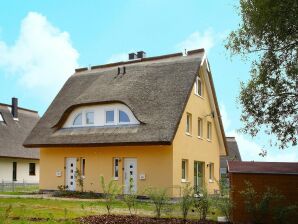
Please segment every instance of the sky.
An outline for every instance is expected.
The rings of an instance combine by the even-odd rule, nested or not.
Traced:
[[[35,0],[27,1],[19,1],[13,0],[1,2],[0,13],[0,102],[10,104],[12,96],[19,98],[19,106],[39,111],[41,117],[65,82],[74,72],[75,68],[128,60],[128,53],[142,50],[146,52],[148,56],[154,56],[201,48],[205,48],[212,72],[225,130],[227,136],[235,136],[239,146],[242,159],[250,161],[281,161],[298,162],[298,147],[293,147],[283,150],[270,146],[270,141],[275,138],[262,133],[253,138],[238,131],[242,126],[240,119],[241,107],[237,99],[240,88],[240,81],[245,81],[249,79],[250,62],[243,60],[239,57],[231,57],[224,45],[229,32],[236,29],[241,22],[238,10],[238,1],[227,0],[223,1],[181,0],[110,0],[66,1],[51,0],[39,1]],[[268,152],[266,158],[258,155],[265,148]]]

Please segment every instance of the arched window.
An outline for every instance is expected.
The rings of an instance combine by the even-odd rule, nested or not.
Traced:
[[[75,126],[82,125],[82,113],[80,113],[77,115],[76,116],[73,121],[73,125]]]
[[[124,112],[125,111],[119,110],[119,123],[129,123],[130,121],[129,116]]]

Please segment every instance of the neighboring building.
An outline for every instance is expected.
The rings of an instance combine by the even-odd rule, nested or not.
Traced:
[[[39,119],[38,113],[35,111],[19,107],[17,98],[12,98],[12,105],[9,105],[0,103],[0,182],[11,182],[13,181],[19,183],[39,183],[39,148],[28,149],[23,147],[23,143],[25,139],[29,134]]]
[[[232,217],[233,223],[249,223],[253,218],[245,211],[244,199],[240,192],[245,189],[245,182],[249,181],[252,185],[255,191],[260,195],[265,192],[268,187],[277,189],[276,190],[285,197],[277,204],[275,201],[275,207],[279,206],[284,208],[285,206],[297,204],[298,200],[298,163],[276,162],[250,162],[228,161],[228,170],[231,188],[230,195],[233,202],[236,206],[233,208]],[[283,219],[284,223],[298,223],[298,217],[296,212],[296,216],[291,216],[292,220],[288,222]],[[267,217],[263,217],[266,219],[266,223],[272,223],[272,213]]]
[[[219,178],[220,162],[220,155],[226,155],[226,141],[209,66],[204,49],[189,51],[186,57],[180,53],[155,57],[145,58],[143,52],[138,52],[138,56],[132,53],[129,61],[78,69],[68,80],[37,125],[23,144],[27,147],[41,147],[41,167],[40,186],[41,190],[56,190],[58,185],[65,185],[70,190],[77,190],[77,185],[74,174],[78,168],[85,177],[84,187],[86,191],[100,192],[99,178],[102,174],[106,180],[114,179],[120,185],[124,185],[124,193],[128,193],[130,179],[134,185],[134,190],[141,194],[145,188],[150,186],[168,188],[171,196],[180,196],[182,186],[189,183],[199,188],[205,183],[208,190],[213,193],[218,187],[216,182]]]
[[[220,173],[221,177],[226,177],[227,175],[227,161],[242,161],[240,153],[237,142],[235,138],[236,137],[226,137],[227,147],[228,151],[228,155],[220,157]]]

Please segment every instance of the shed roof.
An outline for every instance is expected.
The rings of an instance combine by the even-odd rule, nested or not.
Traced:
[[[188,52],[188,56],[184,56],[180,53],[116,63],[91,67],[91,69],[84,68],[76,69],[76,73],[70,77],[24,143],[25,147],[66,146],[89,146],[108,145],[151,144],[171,144],[174,137],[188,99],[203,59],[205,50],[201,50]],[[66,129],[61,128],[65,120],[74,108],[85,105],[112,103],[117,102],[122,103],[128,106],[140,122],[140,125],[131,127],[127,126],[110,128],[102,127],[87,127],[74,130],[70,128]],[[125,66],[125,74],[123,74],[123,66]],[[118,75],[119,67],[121,72]],[[223,128],[222,131],[224,137]]]
[[[24,108],[18,107],[18,120],[14,119],[11,112],[11,105],[4,104],[0,103],[0,113],[2,116],[4,121],[0,121],[0,157],[26,158],[29,159],[39,159],[39,149],[35,148],[29,149],[23,147],[23,143],[25,139],[29,134],[39,119],[38,113],[36,111],[30,110]]]
[[[232,161],[228,161],[228,172],[231,173],[244,173],[265,174],[293,174],[297,175],[298,173],[298,163],[296,162],[250,162]]]

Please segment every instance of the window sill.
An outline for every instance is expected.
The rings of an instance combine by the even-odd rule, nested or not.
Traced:
[[[208,142],[211,142],[211,139],[207,139]]]
[[[210,183],[214,183],[214,180],[213,179],[209,179],[208,183],[209,182]]]
[[[196,93],[195,94],[196,96],[202,98],[200,99],[204,99],[204,97]]]
[[[199,136],[197,136],[198,139],[203,140],[203,138]]]
[[[115,181],[118,181],[119,179],[119,177],[113,177],[114,182]]]
[[[191,182],[185,179],[181,179],[181,183],[189,183]]]
[[[188,136],[192,137],[192,134],[191,134],[187,132],[185,134]]]

